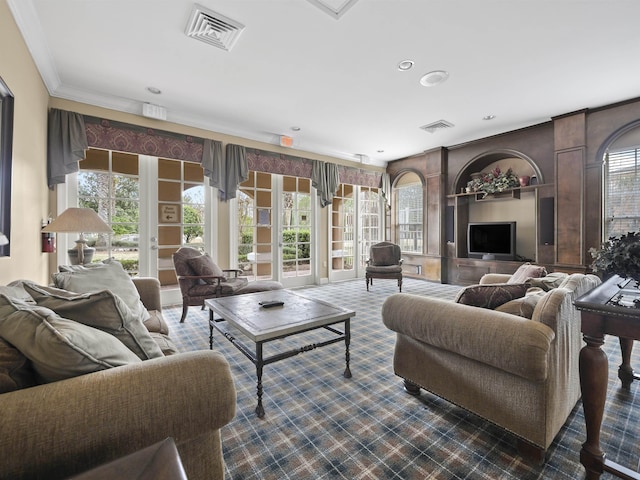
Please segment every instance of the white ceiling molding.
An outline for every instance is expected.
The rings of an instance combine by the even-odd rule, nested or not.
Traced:
[[[310,3],[314,5],[337,20],[349,9],[359,0],[306,0]]]

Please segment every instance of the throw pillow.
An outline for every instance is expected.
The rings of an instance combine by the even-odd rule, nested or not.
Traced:
[[[57,381],[81,375],[142,361],[116,338],[109,334],[89,326],[61,317],[54,312],[46,308],[14,300],[0,294],[0,337],[10,343],[29,359],[38,377],[45,383]]]
[[[207,253],[205,254],[187,259],[187,263],[197,276],[214,276],[223,277],[224,273]],[[217,284],[217,280],[212,278],[208,279],[202,279],[209,284]]]
[[[551,272],[545,276],[538,278],[533,278],[528,281],[532,287],[538,287],[545,291],[560,287],[564,280],[569,276],[567,273],[559,272]]]
[[[501,284],[475,285],[463,288],[458,294],[455,300],[456,302],[472,306],[490,309],[494,309],[499,306],[513,299],[523,297],[527,291],[528,285],[524,284]]]
[[[542,292],[537,291],[532,294],[530,289],[524,297],[518,298],[505,303],[495,308],[496,311],[508,313],[523,317],[523,318],[532,319],[534,311],[539,300],[543,297],[546,292],[542,291]]]
[[[533,265],[530,263],[525,263],[519,267],[516,271],[506,283],[513,284],[520,284],[525,282],[531,278],[537,278],[546,276],[547,274],[546,268],[543,266]]]
[[[149,314],[142,303],[138,292],[131,278],[119,262],[110,259],[100,263],[92,264],[91,267],[75,266],[80,268],[53,274],[54,287],[77,293],[90,293],[102,290],[109,290],[121,298],[135,315],[143,321],[149,319]]]
[[[18,350],[4,340],[0,339],[0,394],[36,385],[35,374],[28,359]]]
[[[160,348],[152,338],[141,320],[133,314],[124,302],[117,296],[108,290],[93,293],[77,294],[58,289],[40,286],[33,283],[25,283],[24,287],[37,304],[53,311],[62,317],[99,329],[114,336],[119,340],[141,359],[144,360],[163,356]]]

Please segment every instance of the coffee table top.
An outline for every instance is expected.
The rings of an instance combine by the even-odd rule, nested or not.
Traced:
[[[340,322],[354,316],[356,312],[318,300],[306,298],[291,291],[282,289],[271,291],[209,299],[205,301],[205,305],[243,333],[254,342],[264,341]],[[271,308],[262,308],[259,302],[265,301],[283,301],[284,305]]]

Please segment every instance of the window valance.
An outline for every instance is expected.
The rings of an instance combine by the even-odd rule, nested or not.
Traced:
[[[215,169],[213,161],[217,165],[224,161],[229,148],[223,152],[220,141],[208,140],[206,148],[204,138],[155,129],[117,121],[55,109],[51,109],[49,131],[59,131],[61,126],[52,123],[52,118],[59,118],[71,115],[76,118],[79,126],[83,121],[86,134],[86,143],[82,146],[129,153],[154,156],[203,164],[205,172],[210,179],[214,177],[214,184],[219,185],[222,168]],[[245,157],[248,170],[307,178],[312,178],[312,160],[297,156],[281,154],[259,149],[242,147],[244,154],[238,153],[234,158]],[[380,188],[383,173],[341,165],[337,165],[340,183]],[[67,160],[73,158],[77,168],[77,161],[83,158],[70,152],[66,154],[60,152],[53,156],[49,152],[49,170],[55,172],[65,171],[68,173],[74,170]],[[244,162],[233,167],[239,180],[243,177]],[[64,183],[64,175],[56,174],[56,183]],[[224,198],[233,198],[229,192],[224,194]],[[225,190],[233,189],[231,185],[226,184]],[[239,152],[237,144],[231,150]],[[225,163],[225,172],[230,167]],[[77,152],[76,146],[72,149]],[[76,127],[74,135],[78,132]]]

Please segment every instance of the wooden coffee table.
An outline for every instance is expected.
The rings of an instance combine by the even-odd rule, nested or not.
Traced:
[[[344,341],[346,366],[343,374],[344,378],[351,378],[349,349],[350,341],[350,320],[356,312],[318,300],[309,299],[288,290],[270,291],[204,300],[210,311],[210,348],[213,348],[213,330],[217,330],[256,365],[258,402],[255,411],[259,418],[264,417],[262,375],[264,366],[317,348]],[[280,352],[267,357],[263,357],[263,345],[274,340],[289,337],[316,329],[323,329],[332,334],[327,340]],[[270,308],[261,307],[261,302],[282,301],[283,305]],[[334,326],[340,323],[345,323],[342,331]],[[253,348],[247,345],[248,340],[253,343]],[[240,331],[242,338],[235,337]],[[216,314],[222,318],[215,318]]]

